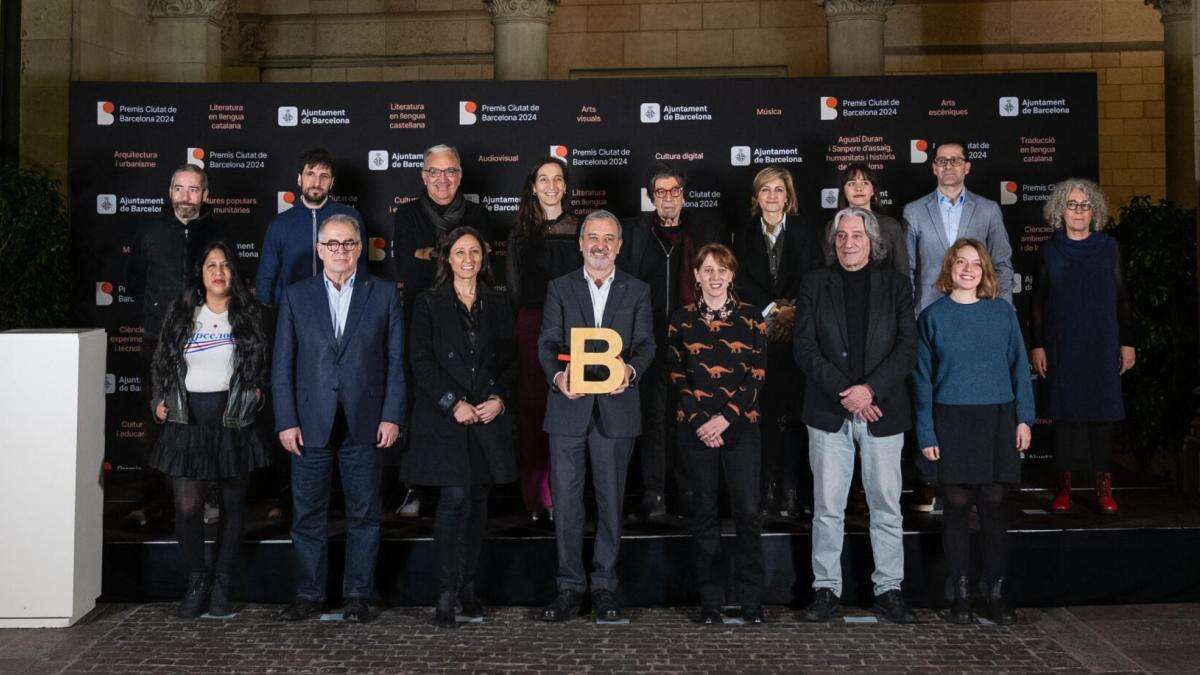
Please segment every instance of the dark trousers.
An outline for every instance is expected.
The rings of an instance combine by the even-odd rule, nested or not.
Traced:
[[[679,433],[679,447],[688,471],[693,492],[688,522],[695,548],[695,567],[696,583],[703,606],[720,606],[725,598],[724,587],[729,561],[733,566],[733,592],[729,598],[740,604],[750,606],[760,604],[764,576],[759,495],[760,457],[760,437],[757,429],[750,427],[732,437],[731,443],[719,448],[710,448],[701,443],[690,430]],[[728,560],[722,558],[721,531],[719,515],[719,478],[723,468],[729,493],[736,534],[736,543]]]
[[[344,433],[334,433],[328,447],[303,447],[301,456],[291,456],[293,509],[292,535],[296,566],[296,598],[317,601],[324,600],[327,574],[327,521],[332,473],[335,461],[340,472],[346,507],[346,559],[343,589],[343,598],[370,598],[374,596],[374,572],[379,545],[381,509],[380,496],[380,449],[371,444],[352,444]],[[344,421],[340,420],[334,427],[344,427]],[[339,410],[338,418],[345,418]]]
[[[616,591],[618,583],[617,564],[621,532],[621,513],[628,467],[634,444],[634,438],[612,438],[605,436],[595,418],[586,436],[550,435],[551,469],[551,485],[555,500],[555,525],[558,561],[557,589],[584,592],[587,588],[582,560],[583,532],[585,521],[583,495],[586,472],[585,461],[590,462],[596,503],[597,519],[593,556],[593,571],[590,577],[592,590]]]
[[[675,430],[675,411],[677,403],[677,390],[669,384],[669,372],[664,360],[657,358],[640,382],[639,389],[642,406],[643,432],[637,443],[639,451],[643,484],[645,494],[661,496],[666,494],[666,480],[668,473],[673,477],[680,498],[684,499],[689,489],[686,470],[680,462]],[[659,352],[665,354],[665,346]]]
[[[467,486],[442,486],[440,490],[434,528],[434,538],[438,572],[439,592],[457,593],[460,589],[473,588],[479,555],[487,520],[488,485]]]
[[[521,309],[517,315],[516,329],[519,364],[519,414],[521,490],[526,511],[532,512],[550,508],[553,504],[550,487],[549,450],[547,433],[542,430],[548,394],[548,385],[537,355],[537,342],[541,325],[542,309]]]
[[[1112,472],[1112,449],[1114,424],[1110,422],[1054,422],[1054,452],[1058,471]]]

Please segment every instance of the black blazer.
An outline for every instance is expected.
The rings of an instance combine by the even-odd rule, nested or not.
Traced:
[[[472,348],[463,326],[452,284],[426,291],[416,298],[410,332],[410,359],[414,382],[413,407],[408,446],[402,457],[401,476],[404,481],[421,485],[468,485],[473,482],[511,482],[517,478],[517,470],[512,441],[512,409],[516,402],[510,396],[516,362],[514,328],[511,308],[505,295],[480,284],[477,302],[481,302],[476,350]],[[453,406],[462,398],[474,406],[484,401],[495,394],[503,400],[506,409],[489,424],[459,424],[452,414]],[[477,444],[490,470],[490,478],[470,475],[470,443]]]
[[[651,323],[650,290],[648,285],[617,268],[605,305],[601,325],[617,331],[623,342],[621,358],[638,373],[626,390],[618,395],[586,395],[570,401],[553,383],[553,377],[564,368],[557,358],[559,353],[569,351],[571,327],[595,327],[591,297],[582,267],[549,282],[538,343],[538,358],[550,386],[543,430],[551,434],[587,436],[594,408],[598,409],[605,434],[611,438],[632,438],[641,434],[641,411],[638,387],[640,377],[652,363],[656,349]]]
[[[787,215],[783,244],[776,280],[770,278],[767,242],[758,215],[754,217],[733,234],[732,250],[739,263],[734,285],[740,300],[764,308],[774,301],[783,298],[794,299],[798,294],[802,278],[808,272],[822,266],[822,255],[819,231],[807,223],[798,214]]]
[[[870,270],[868,310],[863,382],[852,382],[849,377],[849,346],[842,277],[834,266],[809,273],[804,279],[797,302],[797,315],[793,338],[794,359],[806,376],[803,415],[804,423],[830,433],[841,428],[848,414],[841,404],[839,393],[853,385],[865,383],[875,392],[875,402],[884,414],[880,420],[869,424],[869,431],[877,437],[903,433],[913,426],[913,413],[907,381],[916,364],[916,326],[911,285],[908,279],[892,270],[875,267]]]

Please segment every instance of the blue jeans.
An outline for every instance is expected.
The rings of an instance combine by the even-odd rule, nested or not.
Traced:
[[[875,567],[872,577],[875,595],[900,588],[904,571],[903,533],[900,500],[902,486],[900,456],[903,445],[903,434],[881,437],[871,435],[865,422],[847,419],[839,431],[831,433],[808,426],[809,457],[814,479],[814,509],[812,529],[812,565],[814,573],[813,589],[828,588],[840,597],[842,591],[841,558],[844,536],[844,517],[848,494],[854,471],[856,442],[860,451],[862,480],[870,512],[870,536]]]
[[[380,497],[380,450],[373,445],[342,445],[336,447],[303,447],[301,456],[293,456],[291,477],[294,512],[291,532],[296,563],[296,598],[314,601],[324,601],[327,575],[327,519],[333,463],[336,459],[340,473],[346,505],[346,560],[343,587],[343,598],[374,598],[374,571],[379,547],[381,510]]]

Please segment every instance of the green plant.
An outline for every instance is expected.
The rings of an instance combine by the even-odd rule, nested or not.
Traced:
[[[71,323],[70,229],[59,181],[44,170],[19,167],[15,162],[4,160],[0,162],[0,267],[6,279],[0,284],[0,330],[15,328],[46,328],[67,326]]]
[[[1197,407],[1192,392],[1197,385],[1198,305],[1197,295],[1196,212],[1164,200],[1155,203],[1140,195],[1121,208],[1117,225],[1109,231],[1120,241],[1125,280],[1130,292],[1136,318],[1137,365],[1125,378],[1124,388],[1128,421],[1123,432],[1124,446],[1136,456],[1143,469],[1180,478],[1182,447]]]

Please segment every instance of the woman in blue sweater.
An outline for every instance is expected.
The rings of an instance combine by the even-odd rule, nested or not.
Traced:
[[[1028,448],[1035,416],[1029,367],[1022,335],[1013,307],[999,297],[995,271],[983,242],[960,238],[947,250],[936,285],[945,296],[926,308],[918,318],[918,360],[916,378],[918,442],[926,459],[937,462],[939,484],[944,498],[943,545],[954,586],[955,599],[947,619],[953,623],[973,623],[969,573],[970,559],[969,514],[974,501],[979,515],[983,575],[988,587],[987,604],[993,622],[1009,625],[1017,619],[1006,598],[1007,545],[1004,512],[1006,486],[1020,480],[1020,454]]]

